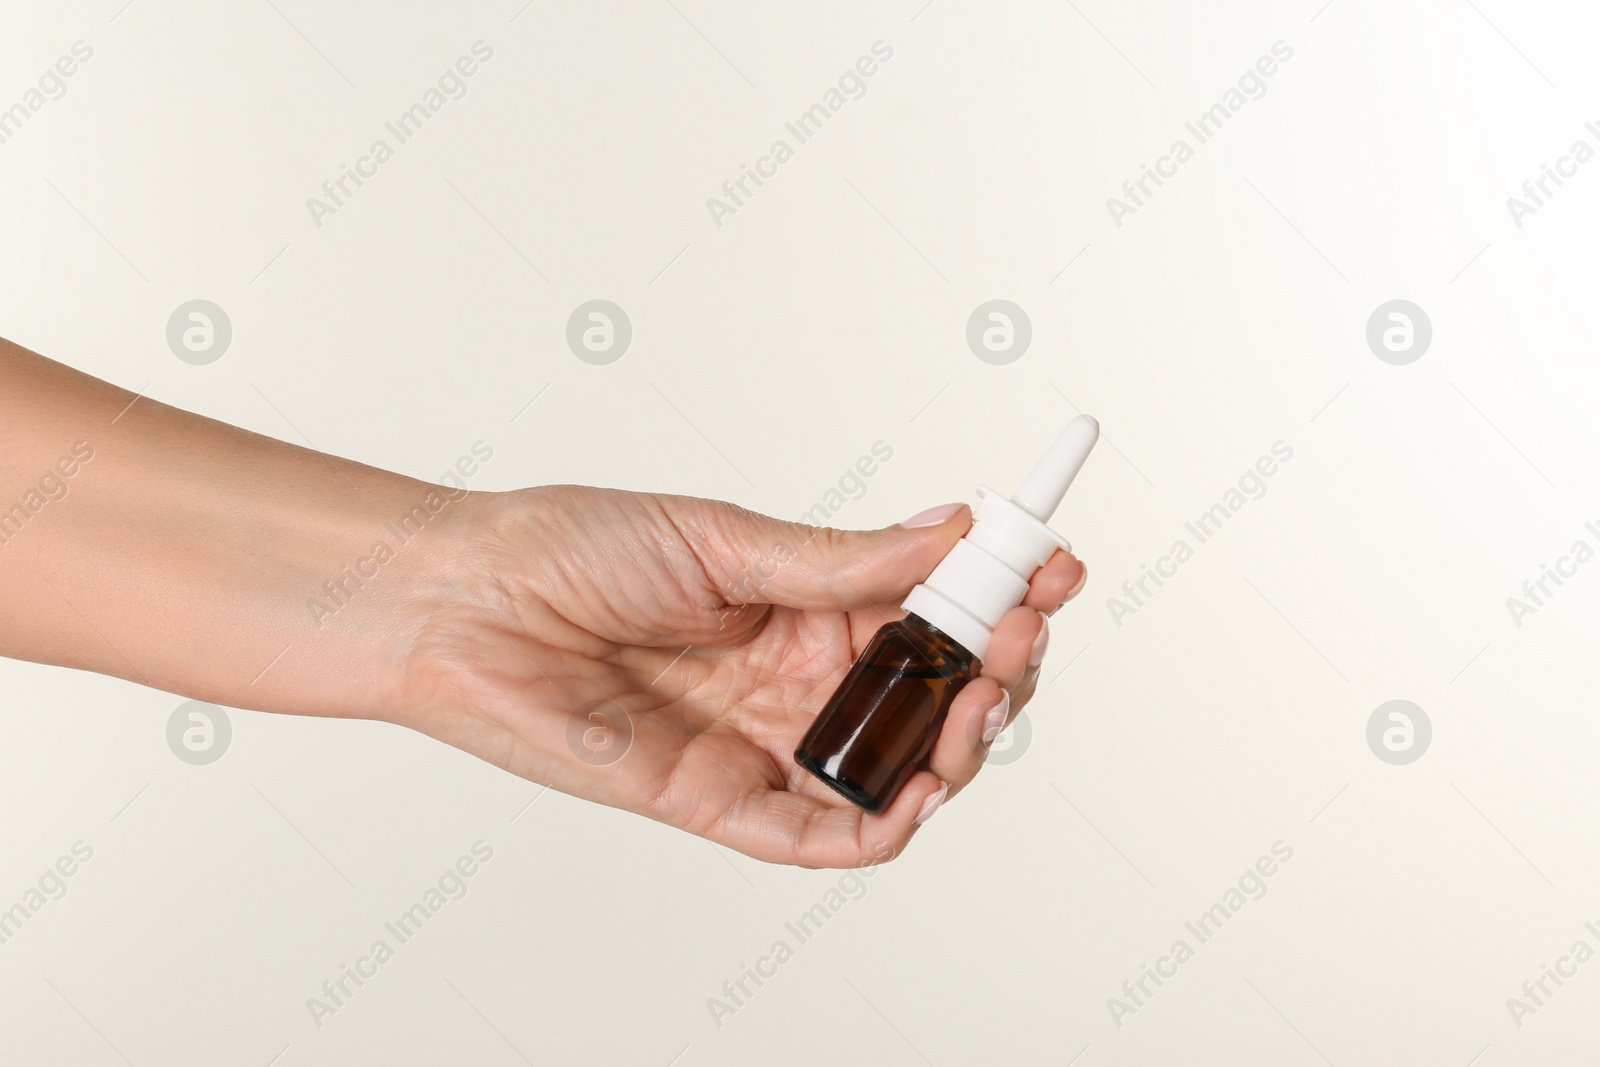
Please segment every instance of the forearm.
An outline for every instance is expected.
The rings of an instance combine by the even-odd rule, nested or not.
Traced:
[[[156,688],[238,707],[326,715],[380,716],[397,692],[418,606],[447,588],[450,546],[469,495],[290,445],[142,398],[0,340],[0,654],[121,676]]]

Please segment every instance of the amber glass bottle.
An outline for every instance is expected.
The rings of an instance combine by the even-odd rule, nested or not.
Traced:
[[[797,763],[867,812],[878,813],[886,807],[913,772],[927,759],[951,704],[962,688],[979,674],[980,663],[962,646],[915,614],[884,625],[875,634],[794,752]]]

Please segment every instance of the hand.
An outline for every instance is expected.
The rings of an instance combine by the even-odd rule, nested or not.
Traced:
[[[967,530],[972,514],[961,504],[929,524],[855,533],[782,522],[718,501],[561,486],[470,497],[458,512],[449,584],[419,617],[400,695],[401,721],[523,777],[578,796],[651,817],[766,861],[821,867],[863,866],[896,856],[939,802],[968,785],[986,759],[989,742],[1033,694],[1046,636],[1044,615],[1083,587],[1087,572],[1075,557],[1060,550],[1034,575],[1026,601],[1000,620],[982,674],[957,697],[929,760],[881,815],[866,815],[795,764],[791,752],[877,627],[904,616],[897,604]]]
[[[791,762],[795,745],[873,633],[970,525],[964,505],[887,530],[848,532],[780,522],[723,503],[565,486],[488,495],[437,486],[265,438],[145,399],[0,340],[0,499],[35,501],[0,518],[0,600],[29,610],[0,614],[0,654],[100,672],[204,701],[282,713],[395,719],[530,779],[680,827],[764,860],[816,866],[859,866],[893,857],[940,802],[972,781],[995,734],[1031,697],[1043,648],[1043,616],[1084,584],[1083,565],[1061,551],[1034,575],[1025,603],[1000,620],[981,676],[958,695],[929,759],[884,813],[868,817]]]

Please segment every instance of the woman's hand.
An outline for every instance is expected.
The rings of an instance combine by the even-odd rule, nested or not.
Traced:
[[[960,692],[928,761],[884,813],[868,817],[796,766],[791,752],[868,640],[970,525],[969,509],[954,504],[881,531],[849,532],[781,522],[721,502],[567,486],[488,494],[438,486],[270,439],[156,403],[0,340],[0,605],[0,654],[110,674],[204,701],[281,713],[395,719],[534,781],[675,825],[764,860],[816,866],[857,866],[893,857],[941,801],[973,780],[994,737],[1032,694],[1045,641],[1044,616],[1084,584],[1083,564],[1061,551],[1034,575],[1028,597],[996,627],[982,675]]]
[[[842,868],[878,862],[896,855],[939,803],[974,779],[997,732],[1032,696],[1047,637],[1044,615],[1081,589],[1087,574],[1078,559],[1060,550],[1033,578],[1029,595],[997,626],[983,674],[957,696],[930,759],[881,815],[866,815],[793,763],[792,750],[878,626],[904,616],[897,604],[967,530],[971,512],[961,504],[933,510],[888,530],[852,532],[782,522],[717,501],[562,486],[471,496],[457,506],[448,534],[449,581],[436,598],[422,600],[398,695],[399,721],[531,780],[673,825],[766,861]]]

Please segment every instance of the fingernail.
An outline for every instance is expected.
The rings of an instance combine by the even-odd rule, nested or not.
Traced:
[[[1069,590],[1064,599],[1069,600],[1076,596],[1086,585],[1088,574],[1086,565],[1085,565],[1076,584]]]
[[[1040,666],[1048,648],[1050,636],[1050,628],[1047,619],[1041,618],[1041,628],[1032,645],[1027,663],[1028,670],[1034,669]]]
[[[953,503],[929,508],[914,515],[900,523],[901,527],[912,529],[929,527],[937,525],[945,521],[955,514],[964,505],[960,503]]]
[[[1002,688],[1000,700],[985,714],[984,724],[985,728],[981,738],[985,745],[990,745],[1005,727],[1010,705],[1009,692]]]
[[[940,789],[934,794],[927,798],[914,820],[915,825],[921,825],[931,818],[941,805],[948,791],[948,784],[942,784]]]

